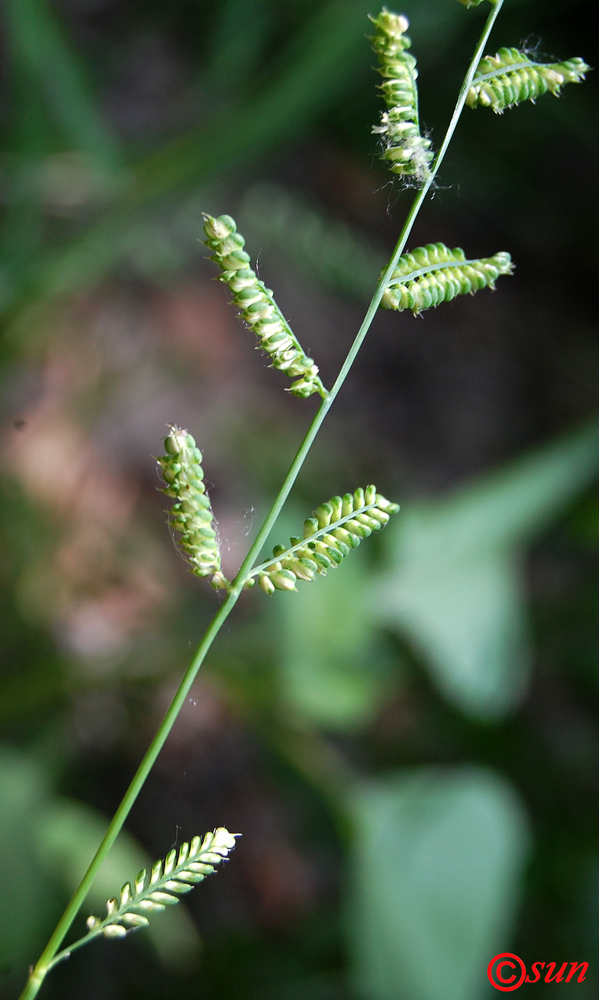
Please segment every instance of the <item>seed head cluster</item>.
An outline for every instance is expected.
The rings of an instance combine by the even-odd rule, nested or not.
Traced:
[[[391,171],[422,185],[429,177],[429,165],[433,157],[430,140],[421,135],[419,122],[416,60],[412,54],[406,51],[411,45],[411,40],[405,33],[409,26],[408,19],[402,15],[395,14],[384,8],[376,18],[371,18],[377,30],[371,44],[379,59],[378,71],[384,79],[380,87],[387,109],[381,116],[380,124],[371,131],[381,136],[384,148],[381,158],[389,163]]]
[[[250,266],[250,255],[243,249],[245,242],[243,236],[237,232],[235,220],[225,214],[217,218],[204,214],[205,224],[206,244],[213,252],[212,258],[221,268],[220,280],[232,290],[234,303],[240,310],[242,318],[258,338],[258,348],[265,351],[271,358],[272,366],[284,372],[291,378],[297,379],[289,389],[291,393],[302,398],[318,393],[324,398],[326,391],[318,375],[318,368],[312,359],[306,355],[274,300],[272,291],[267,289]]]
[[[173,426],[164,443],[166,454],[157,460],[165,483],[164,493],[175,500],[170,512],[169,523],[179,534],[178,545],[187,557],[192,573],[201,577],[212,576],[212,584],[216,589],[227,588],[228,582],[220,570],[220,552],[213,514],[203,479],[202,454],[191,434],[183,429]]]

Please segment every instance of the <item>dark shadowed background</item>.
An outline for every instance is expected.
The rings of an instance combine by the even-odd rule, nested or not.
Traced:
[[[222,632],[82,916],[98,912],[126,879],[180,842],[221,824],[243,835],[228,865],[181,904],[123,942],[95,942],[52,972],[42,994],[50,1000],[192,1000],[485,1000],[487,963],[497,952],[516,952],[527,963],[589,961],[586,981],[572,987],[579,999],[595,997],[599,986],[599,344],[596,328],[598,135],[596,80],[592,72],[585,84],[498,115],[466,109],[434,191],[419,217],[409,246],[440,240],[474,257],[509,250],[517,266],[514,277],[423,315],[381,313],[295,487],[270,544],[294,535],[314,505],[370,481],[403,508],[391,527],[356,551],[339,572],[291,594],[246,593]],[[383,168],[370,130],[380,114],[366,0],[1,0],[0,476],[0,998],[14,998],[95,849],[221,597],[188,573],[169,536],[155,463],[168,422],[188,427],[200,445],[229,575],[234,574],[295,453],[317,404],[291,398],[234,315],[201,242],[203,212],[233,214],[266,282],[329,386],[337,374],[412,200]],[[421,118],[438,147],[489,5],[468,11],[455,0],[405,0],[419,70]],[[592,4],[569,0],[507,0],[488,49],[523,44],[551,60],[578,56],[597,66]]]

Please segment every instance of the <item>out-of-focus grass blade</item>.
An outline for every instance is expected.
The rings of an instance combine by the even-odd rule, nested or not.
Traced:
[[[240,231],[246,235],[249,252],[268,249],[283,257],[301,272],[320,284],[342,295],[368,302],[388,257],[383,249],[375,246],[366,234],[311,202],[298,192],[286,189],[271,182],[263,182],[250,186],[236,214]]]
[[[12,127],[8,128],[12,135],[13,155],[4,162],[4,187],[10,192],[4,212],[0,234],[0,261],[4,270],[15,274],[40,252],[43,245],[43,224],[40,197],[32,197],[32,181],[47,147],[48,135],[46,118],[41,97],[38,91],[32,90],[29,79],[20,66],[15,66],[13,73],[13,102],[15,110]]]
[[[182,186],[205,178],[218,170],[228,168],[235,172],[244,170],[269,148],[284,139],[291,144],[301,136],[310,122],[338,97],[355,71],[356,64],[363,60],[364,28],[368,28],[367,14],[371,7],[363,0],[334,0],[318,11],[300,34],[292,39],[269,74],[269,78],[248,102],[244,101],[217,114],[204,127],[177,138],[140,163],[135,171],[135,206],[139,207]]]
[[[255,69],[261,56],[272,20],[270,7],[261,0],[222,0],[219,10],[219,18],[212,35],[210,47],[210,62],[204,67],[202,75],[202,84],[210,90],[226,95],[232,94],[245,83]]]
[[[303,30],[292,39],[269,74],[269,78],[252,98],[220,110],[205,125],[171,141],[134,167],[131,186],[108,213],[65,247],[48,254],[22,281],[5,303],[5,309],[17,309],[24,295],[37,299],[74,291],[100,280],[118,260],[129,228],[140,211],[161,198],[224,170],[242,172],[272,147],[284,141],[294,144],[318,114],[337,99],[361,61],[370,59],[364,39],[370,5],[364,0],[333,0],[318,10]],[[13,9],[18,0],[10,0]],[[41,0],[25,0],[29,4]]]
[[[45,0],[3,0],[4,20],[10,64],[17,66],[30,77],[32,86],[40,88],[72,148],[84,151],[93,156],[97,166],[111,172],[117,168],[120,159],[114,137],[100,116],[89,84],[57,21]]]

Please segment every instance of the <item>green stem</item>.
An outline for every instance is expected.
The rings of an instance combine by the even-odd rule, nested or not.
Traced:
[[[101,865],[123,826],[170,732],[208,651],[220,629],[236,603],[254,563],[273,526],[296,480],[312,444],[347,376],[369,330],[398,260],[403,251],[419,211],[444,157],[464,106],[467,94],[486,42],[504,0],[496,0],[486,23],[460,91],[448,129],[427,181],[415,196],[389,264],[380,280],[362,323],[334,384],[322,402],[300,446],[281,488],[240,569],[224,602],[212,620],[177,691],[86,872],[32,972],[19,1000],[34,1000],[63,940],[80,908]]]
[[[184,703],[198,671],[215,637],[234,606],[239,594],[232,591],[212,620],[176,693],[104,836],[86,872],[32,972],[19,1000],[26,1000],[35,997],[61,943],[83,902],[99,868],[119,833]]]

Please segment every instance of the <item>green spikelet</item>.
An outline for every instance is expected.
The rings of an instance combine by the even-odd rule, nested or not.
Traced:
[[[483,58],[480,62],[467,96],[467,103],[472,109],[480,106],[490,107],[497,113],[526,100],[534,101],[538,97],[548,91],[559,97],[561,86],[567,83],[581,83],[590,68],[581,58],[574,58],[558,63],[537,63],[530,59],[526,52],[513,48],[500,48],[496,55]]]
[[[327,570],[336,568],[352,548],[358,547],[361,540],[387,524],[390,514],[397,512],[400,507],[376,492],[376,487],[369,485],[365,490],[360,488],[353,493],[333,497],[330,501],[319,506],[304,524],[303,538],[291,538],[291,546],[276,545],[273,550],[273,558],[256,567],[252,572],[252,576],[257,575],[259,584],[266,593],[272,593],[276,590],[296,590],[297,580],[312,581],[317,574],[326,575]]]
[[[274,300],[271,290],[266,288],[249,265],[250,257],[244,249],[245,240],[236,230],[236,222],[229,216],[224,215],[217,218],[204,214],[206,239],[205,243],[213,252],[212,259],[223,269],[219,279],[232,290],[234,303],[240,310],[242,318],[259,339],[258,347],[270,356],[273,367],[285,372],[291,378],[298,378],[288,390],[294,395],[304,398],[316,393],[326,397],[326,391],[318,375],[318,368],[312,359],[307,357]]]
[[[484,0],[459,0],[462,4],[468,8],[474,6],[478,6]],[[489,0],[492,6],[496,3],[496,0]]]
[[[106,902],[107,916],[103,918],[92,915],[87,920],[89,932],[82,942],[101,933],[106,937],[123,937],[133,928],[149,925],[148,914],[165,910],[166,906],[178,903],[180,895],[187,893],[198,883],[215,871],[215,866],[228,858],[228,854],[235,846],[237,834],[231,834],[224,828],[219,828],[203,837],[194,837],[190,843],[183,843],[178,852],[172,849],[164,860],[156,862],[149,874],[144,869],[138,874],[133,883],[125,883],[121,890],[119,899],[113,897]]]
[[[169,523],[180,535],[178,542],[180,548],[186,555],[193,574],[204,577],[212,575],[212,585],[217,589],[226,588],[230,585],[220,570],[220,553],[213,515],[203,480],[202,455],[193,437],[186,430],[173,426],[164,443],[166,454],[157,460],[165,483],[164,493],[175,500],[170,512]]]
[[[490,258],[467,260],[461,248],[450,249],[441,242],[418,248],[400,257],[381,302],[381,307],[401,311],[409,308],[415,314],[462,294],[472,294],[485,287],[494,288],[494,283],[498,276],[512,273],[513,268],[509,253],[501,252]]]
[[[392,172],[406,178],[412,178],[420,187],[429,176],[429,165],[433,157],[430,141],[421,135],[419,122],[416,60],[413,55],[405,51],[412,45],[405,33],[409,26],[408,18],[383,9],[376,18],[370,17],[377,29],[371,44],[379,59],[378,71],[384,79],[380,86],[387,109],[382,115],[380,125],[373,128],[374,133],[380,134],[385,148],[381,158],[389,163]]]

